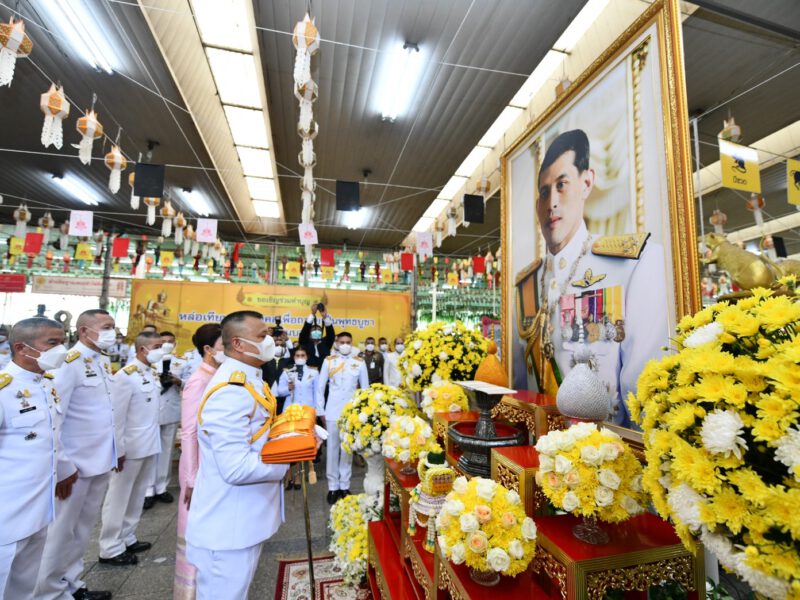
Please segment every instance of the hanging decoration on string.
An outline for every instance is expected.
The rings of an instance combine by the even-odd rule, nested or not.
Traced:
[[[51,84],[50,89],[40,97],[40,108],[44,115],[44,121],[41,136],[41,142],[46,149],[51,145],[60,150],[63,145],[63,121],[69,116],[70,110],[70,105],[63,92],[63,87]]]
[[[765,199],[759,193],[752,193],[746,203],[746,208],[752,212],[757,226],[763,226],[764,222],[763,217],[762,210],[765,206]]]
[[[140,204],[140,200],[139,196],[136,196],[134,190],[135,172],[130,172],[128,179],[129,186],[131,187],[131,192],[130,205],[132,210],[138,210]]]
[[[15,21],[13,16],[8,23],[0,23],[0,87],[5,86],[10,86],[12,82],[17,58],[23,58],[29,56],[33,47],[32,41],[25,32],[25,26],[22,20]]]
[[[166,200],[164,205],[161,209],[162,223],[162,228],[161,230],[162,234],[165,238],[170,236],[172,232],[172,226],[173,220],[176,215],[176,212],[172,205],[170,200]]]
[[[105,155],[105,163],[107,168],[111,170],[109,181],[109,189],[114,195],[120,190],[121,172],[127,168],[127,161],[116,142],[112,147],[111,151]],[[119,140],[119,134],[116,139]]]
[[[13,215],[16,224],[14,236],[21,239],[25,237],[27,224],[31,218],[31,214],[26,205],[23,203],[14,211]]]
[[[174,220],[175,234],[174,239],[176,246],[180,246],[183,242],[184,230],[187,224],[187,221],[182,212],[178,212]]]
[[[85,115],[78,119],[76,128],[82,137],[80,142],[77,146],[79,153],[79,158],[84,165],[89,165],[91,162],[94,140],[103,136],[104,130],[102,125],[99,121],[94,109],[96,99],[96,95],[93,95],[92,107]]]
[[[155,224],[156,216],[156,209],[160,203],[160,198],[150,197],[146,197],[142,199],[144,203],[147,207],[147,214],[146,223],[151,226]]]
[[[101,264],[104,247],[105,238],[105,234],[102,229],[98,229],[93,238],[95,242],[94,255],[94,260],[95,264]]]
[[[185,254],[192,256],[197,253],[192,251],[193,243],[195,239],[194,227],[190,224],[188,224],[185,229],[183,236],[184,241],[183,242],[184,247],[183,248]]]
[[[724,234],[724,226],[727,221],[727,215],[719,209],[714,209],[709,219],[709,222],[714,228],[715,233],[720,234]]]
[[[55,222],[50,212],[48,210],[43,216],[38,219],[38,225],[42,228],[43,232],[43,244],[45,247],[49,244],[50,234],[51,229],[55,226]]]
[[[59,247],[59,251],[66,251],[69,246],[69,234],[70,222],[66,221],[60,226]]]

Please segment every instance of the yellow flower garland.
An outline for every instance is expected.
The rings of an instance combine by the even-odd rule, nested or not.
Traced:
[[[382,497],[365,494],[349,495],[338,501],[331,509],[329,526],[333,534],[329,548],[334,554],[334,564],[341,570],[344,582],[348,585],[358,585],[366,574],[368,555],[368,522],[382,519]]]

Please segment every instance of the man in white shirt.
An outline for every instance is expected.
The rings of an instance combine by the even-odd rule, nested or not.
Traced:
[[[258,561],[263,543],[276,532],[283,520],[282,480],[289,465],[262,464],[259,452],[266,441],[270,423],[275,416],[277,402],[262,379],[261,366],[273,358],[275,346],[261,315],[252,311],[239,311],[227,315],[221,324],[226,358],[208,384],[198,414],[198,440],[200,455],[200,466],[195,482],[186,533],[188,559],[197,569],[197,600],[216,600],[220,598],[246,598]]]
[[[137,355],[136,349],[135,342],[132,342],[129,347],[128,357],[126,363],[129,364],[135,360]],[[155,325],[150,324],[146,324],[141,329],[140,333],[156,333],[157,329]],[[131,333],[129,330],[129,336]]]
[[[49,524],[53,521],[55,510],[57,433],[56,421],[59,399],[52,384],[53,376],[46,371],[60,366],[66,355],[63,326],[56,321],[44,318],[28,318],[17,323],[12,330],[11,341],[15,354],[13,360],[0,374],[0,600],[33,600],[34,593]]]
[[[386,355],[384,370],[384,384],[393,387],[399,387],[402,383],[402,377],[399,370],[399,360],[405,348],[402,336],[395,339],[394,350]]]
[[[58,459],[58,478],[56,518],[50,529],[37,584],[36,597],[48,600],[62,600],[74,597],[84,600],[104,600],[112,597],[108,591],[89,591],[82,580],[83,560],[92,531],[97,521],[112,469],[123,467],[123,454],[118,452],[112,394],[110,360],[102,351],[112,346],[116,338],[114,319],[103,309],[83,311],[76,323],[79,340],[68,353],[63,367],[54,372],[54,383],[60,396],[60,439],[63,450]]]

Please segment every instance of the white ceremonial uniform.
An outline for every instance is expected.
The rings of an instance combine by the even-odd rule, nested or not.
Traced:
[[[554,256],[548,253],[546,260],[536,273],[537,282],[541,280],[543,268],[546,274],[540,294],[547,293],[550,307],[551,340],[554,347],[554,358],[563,379],[573,367],[573,355],[581,344],[588,344],[596,363],[600,379],[606,384],[611,398],[610,421],[630,428],[631,423],[625,400],[629,392],[635,392],[638,378],[646,363],[661,356],[670,337],[663,247],[647,240],[640,255],[631,258],[596,254],[592,249],[600,236],[590,235],[583,224],[566,247]],[[590,237],[589,250],[580,258],[588,235]],[[579,338],[583,329],[583,343]]]
[[[78,341],[67,355],[64,365],[54,372],[54,383],[61,399],[59,416],[61,453],[58,458],[58,481],[64,480],[77,471],[78,477],[68,498],[57,502],[56,518],[50,528],[37,584],[36,597],[48,600],[71,598],[73,593],[85,586],[81,578],[84,568],[83,559],[105,495],[111,470],[116,466],[119,454],[115,432],[115,416],[112,398],[110,361],[107,356]]]
[[[324,410],[324,397],[318,395],[317,384],[320,372],[306,366],[289,369],[284,369],[278,380],[273,386],[273,394],[278,397],[286,397],[283,409],[293,404],[309,406],[313,408],[321,415]],[[289,383],[294,380],[294,391],[289,391]]]
[[[366,365],[362,358],[337,354],[326,358],[320,373],[317,394],[319,399],[323,397],[326,383],[329,387],[327,404],[325,410],[326,428],[328,433],[326,471],[329,491],[349,490],[352,467],[352,456],[342,449],[337,421],[346,403],[350,401],[356,389],[369,387],[368,376]]]
[[[44,376],[24,369],[12,362],[0,374],[0,600],[26,600],[37,598],[34,593],[49,524],[54,519],[55,505],[57,428],[56,417],[59,400],[52,383],[52,377],[49,373]]]
[[[194,348],[185,353],[181,358],[185,362],[186,366],[182,371],[182,380],[184,384],[198,368],[203,361],[203,356]]]
[[[0,369],[3,369],[11,362],[12,356],[10,344],[8,341],[0,342]]]
[[[126,456],[123,471],[112,473],[108,491],[102,510],[102,525],[99,542],[99,557],[112,558],[124,552],[126,548],[137,542],[135,531],[141,516],[147,485],[151,481],[157,455],[160,451],[159,424],[159,400],[161,388],[157,374],[153,368],[137,359],[113,376],[113,389],[118,435],[120,442],[120,456]]]
[[[174,448],[177,429],[181,419],[181,386],[173,383],[166,391],[162,388],[160,399],[159,424],[160,430],[161,450],[158,455],[152,479],[146,491],[146,497],[162,494],[167,491],[170,481]],[[163,373],[167,362],[169,362],[169,372],[183,382],[183,377],[188,366],[185,360],[170,355],[162,360],[157,366],[158,374]]]
[[[400,355],[397,352],[393,351],[387,353],[385,357],[384,368],[384,384],[393,387],[399,387],[402,383],[402,377],[399,370],[399,359]]]
[[[197,600],[216,600],[222,598],[246,599],[249,586],[253,578],[263,542],[276,532],[283,520],[283,498],[282,481],[289,465],[268,465],[261,462],[260,451],[267,439],[267,430],[257,440],[252,439],[274,415],[276,402],[263,382],[260,368],[251,366],[229,357],[220,366],[208,384],[198,414],[199,470],[196,477],[186,532],[188,560],[197,568]]]

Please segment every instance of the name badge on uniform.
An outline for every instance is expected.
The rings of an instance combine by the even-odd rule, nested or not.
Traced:
[[[19,412],[21,414],[37,410],[35,406],[31,406],[27,403],[24,403],[21,408]]]
[[[370,364],[370,369],[374,369],[376,368],[376,364],[375,361],[372,361]]]

